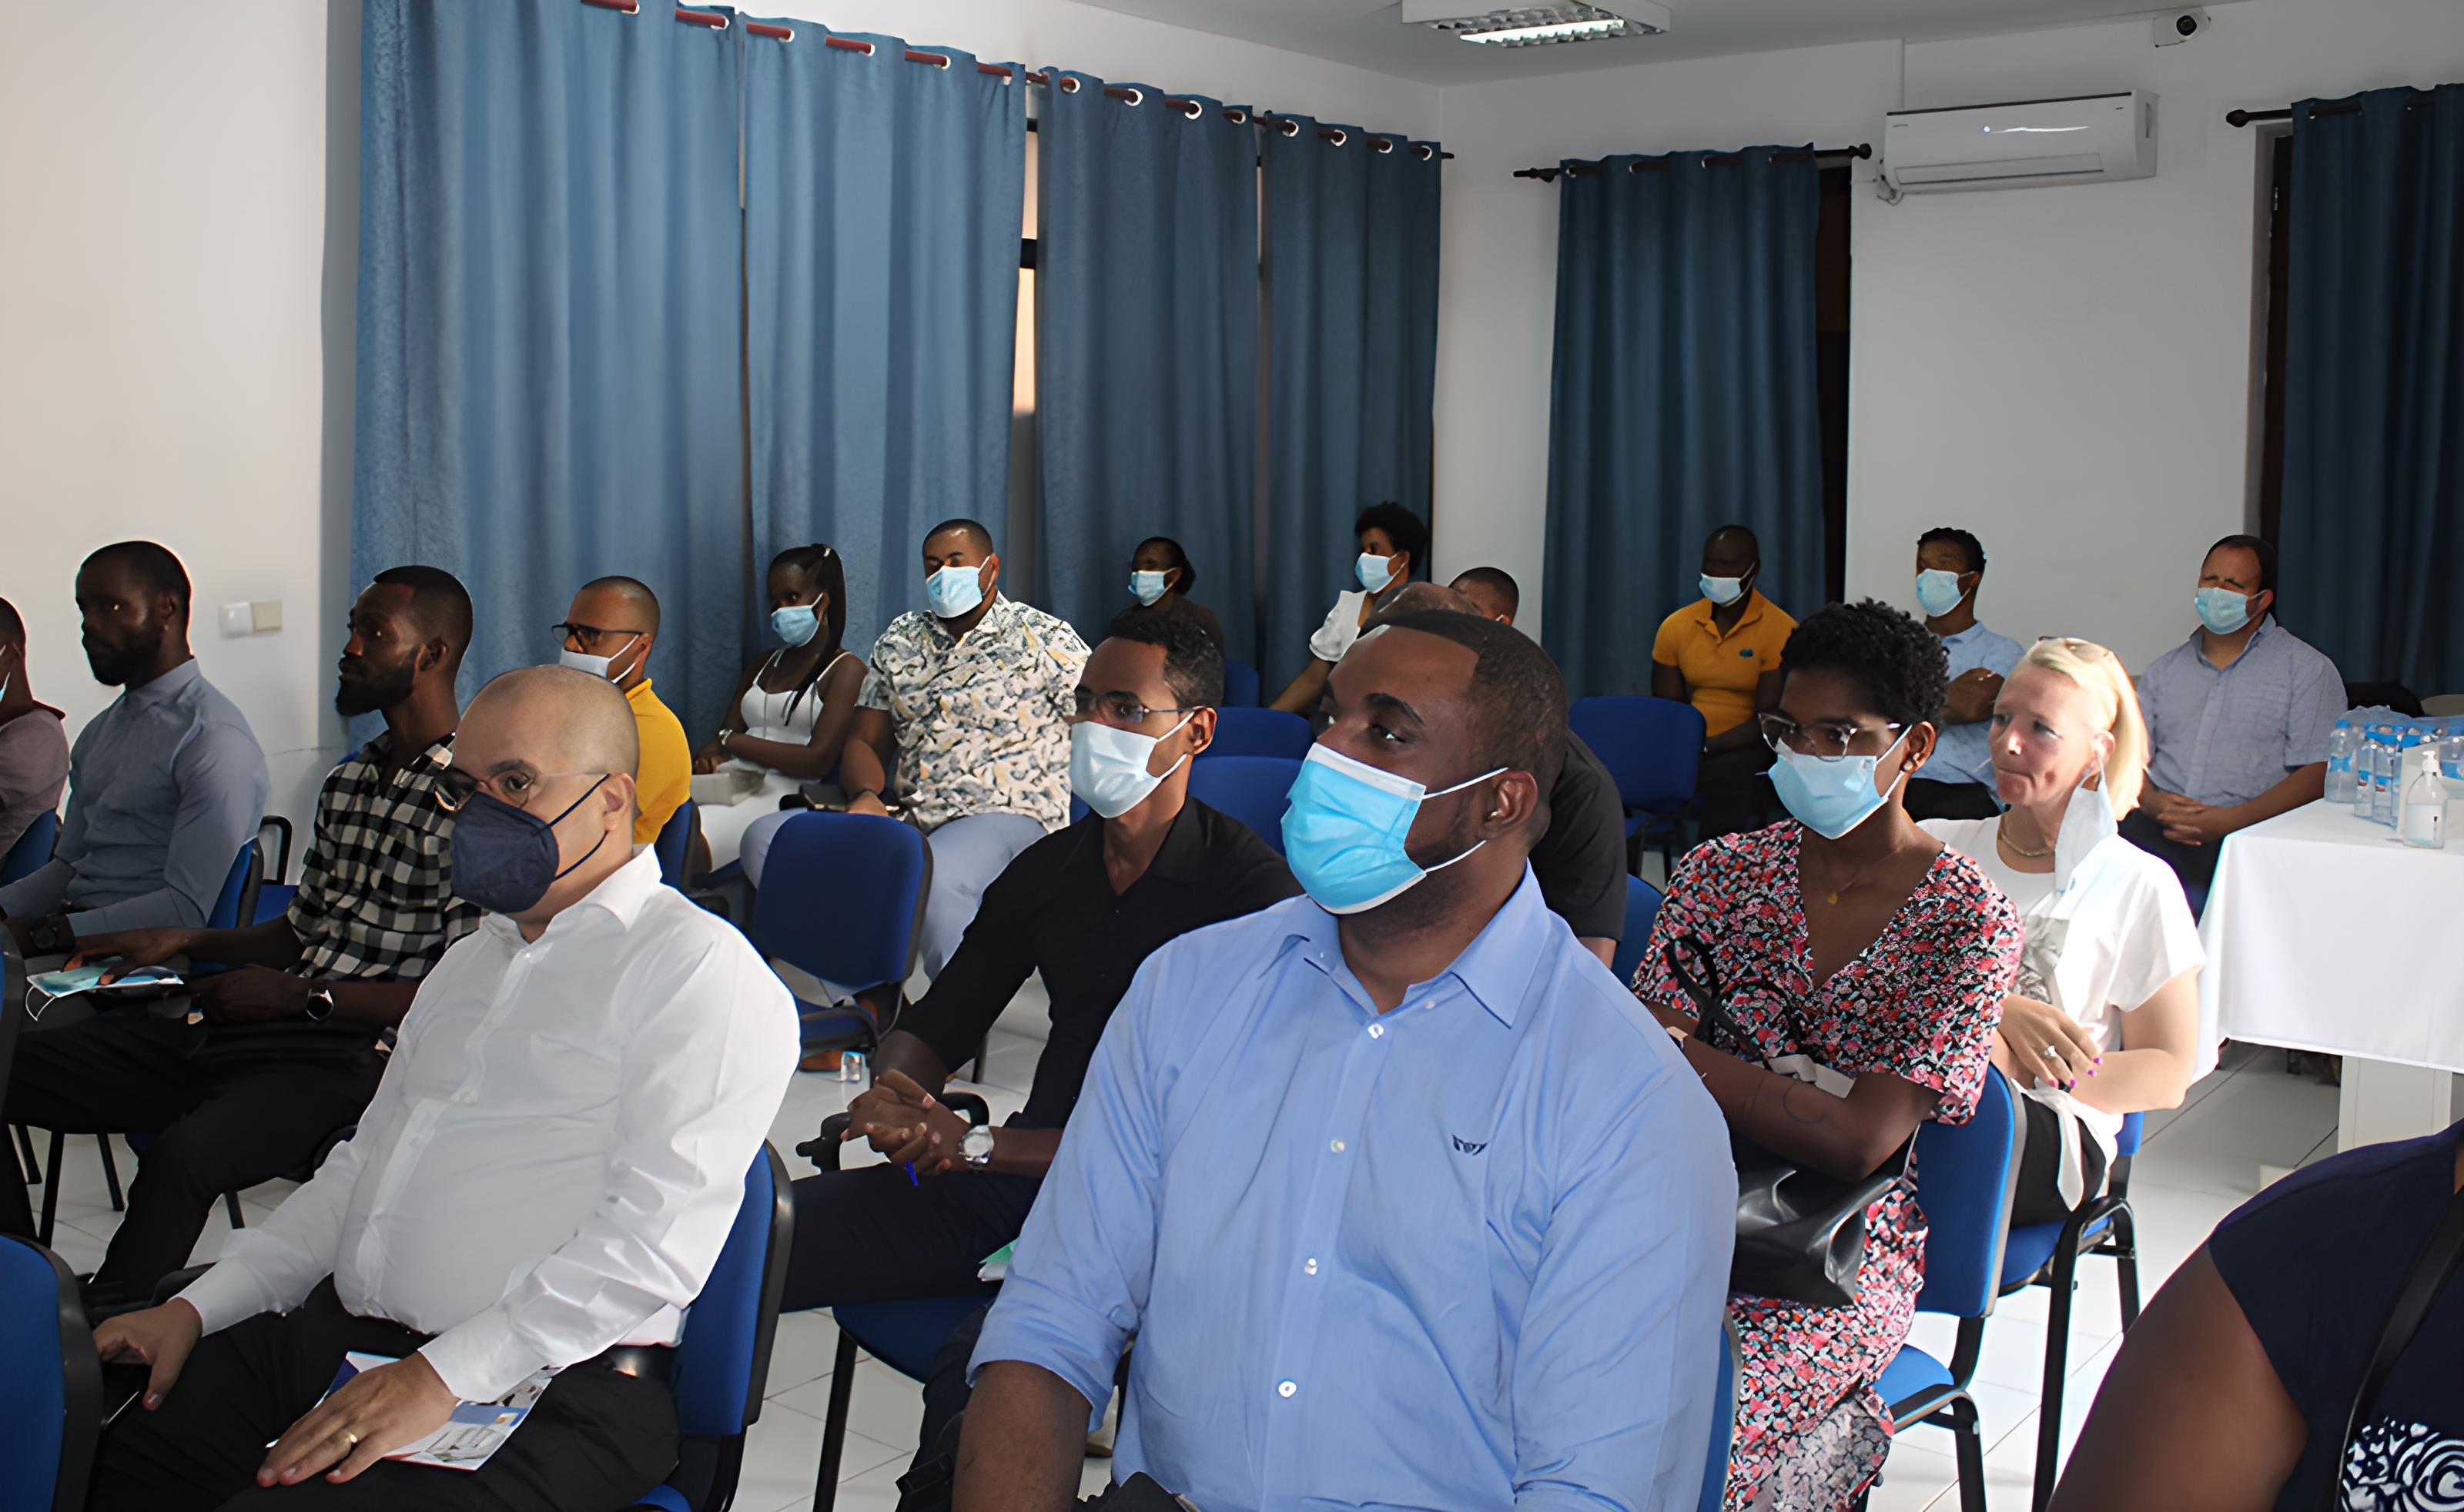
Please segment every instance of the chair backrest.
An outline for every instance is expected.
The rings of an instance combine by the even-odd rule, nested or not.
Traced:
[[[793,817],[778,829],[764,863],[762,882],[755,896],[749,937],[765,957],[782,959],[818,977],[852,991],[906,980],[913,970],[932,871],[929,848],[920,831],[895,819],[808,810]]]
[[[57,812],[47,810],[38,815],[0,860],[0,885],[11,883],[30,874],[46,864],[52,855],[59,824]]]
[[[1660,889],[1639,878],[1629,876],[1627,880],[1627,902],[1621,936],[1611,968],[1620,983],[1630,983],[1641,958],[1663,897]]]
[[[1202,802],[1246,825],[1280,855],[1284,848],[1282,822],[1288,796],[1303,762],[1296,759],[1260,756],[1216,757],[1192,763],[1189,792]]]
[[[2124,1116],[2123,1124],[2116,1140],[2116,1154],[2118,1158],[2133,1157],[2140,1150],[2144,1135],[2145,1112],[2133,1112]]]
[[[1916,1195],[1929,1228],[1925,1246],[1925,1284],[1916,1304],[1919,1310],[1969,1318],[1987,1316],[2000,1286],[2002,1257],[2024,1131],[2011,1086],[1998,1070],[1989,1066],[1974,1117],[1956,1127],[1928,1122],[1921,1124],[1915,1145]]]
[[[254,921],[255,895],[263,874],[263,861],[258,835],[253,834],[241,847],[205,925],[209,930],[234,929]]]
[[[1260,675],[1256,668],[1248,664],[1227,659],[1224,664],[1224,684],[1223,708],[1255,708],[1261,703]]]
[[[0,1437],[0,1507],[65,1512],[83,1506],[99,1424],[100,1372],[74,1274],[56,1256],[30,1240],[0,1235],[0,1422],[7,1430]]]
[[[723,1438],[738,1435],[759,1418],[792,1239],[793,1205],[787,1172],[776,1150],[766,1143],[747,1170],[742,1202],[711,1277],[687,1312],[674,1361],[672,1383],[680,1431],[685,1435]]]
[[[1308,720],[1281,710],[1237,707],[1220,709],[1214,741],[1200,756],[1201,760],[1232,756],[1274,756],[1297,761],[1305,759],[1313,740]]]
[[[1719,1512],[1724,1505],[1725,1483],[1733,1437],[1736,1385],[1736,1344],[1732,1328],[1724,1317],[1720,1330],[1720,1348],[1712,1398],[1713,1413],[1707,1445],[1705,1474],[1697,1512]]]
[[[695,804],[689,799],[674,811],[656,838],[653,846],[663,882],[671,887],[683,887],[687,856],[695,818]]]
[[[1704,716],[1689,704],[1646,696],[1616,695],[1577,699],[1569,710],[1569,727],[1590,746],[1616,780],[1621,800],[1628,809],[1661,809],[1681,804],[1693,796],[1705,732]]]

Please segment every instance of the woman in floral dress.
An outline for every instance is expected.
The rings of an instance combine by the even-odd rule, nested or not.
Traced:
[[[1670,1031],[1736,1130],[1805,1167],[1858,1177],[1881,1168],[1927,1118],[1953,1125],[1973,1116],[2003,999],[2015,975],[2022,935],[2012,907],[1971,863],[1921,831],[1901,805],[1904,781],[1929,756],[1946,690],[1946,658],[1938,639],[1906,615],[1872,601],[1830,606],[1802,623],[1788,645],[1779,711],[1759,716],[1778,756],[1771,779],[1793,821],[1704,844],[1680,862],[1634,983],[1637,995]],[[1738,1294],[1729,1304],[1742,1362],[1726,1507],[1821,1512],[1851,1505],[1881,1467],[1893,1427],[1874,1385],[1908,1332],[1924,1272],[1925,1216],[1903,1185],[1869,1208],[1858,1302],[1837,1307]],[[1690,934],[1708,946],[1731,1015],[1766,1062],[1801,1053],[1795,1077],[1754,1064],[1691,1036],[1696,1011],[1668,965],[1667,946]]]

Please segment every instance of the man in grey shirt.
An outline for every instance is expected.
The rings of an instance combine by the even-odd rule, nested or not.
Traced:
[[[2122,824],[2123,836],[2170,864],[2199,903],[2212,878],[2217,849],[2227,835],[2317,800],[2322,793],[2328,734],[2346,707],[2345,689],[2336,667],[2325,655],[2285,630],[2275,619],[2277,560],[2274,547],[2256,537],[2237,535],[2219,540],[2205,557],[2194,604],[2202,625],[2187,642],[2149,664],[2138,681],[2152,753],[2138,808]]]
[[[238,708],[203,679],[187,642],[190,583],[176,556],[153,541],[107,545],[85,559],[75,583],[86,654],[97,681],[125,690],[80,733],[72,750],[69,806],[53,859],[40,869],[0,890],[0,913],[27,957],[52,955],[73,949],[78,936],[133,928],[204,925],[243,844],[255,834],[269,796],[269,779],[262,753]]]
[[[34,700],[27,674],[25,626],[17,610],[6,599],[0,599],[0,857],[8,854],[44,814],[55,813],[69,770],[69,753],[60,712]]]

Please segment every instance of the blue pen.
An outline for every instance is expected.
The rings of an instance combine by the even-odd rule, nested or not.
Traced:
[[[912,1162],[905,1165],[906,1172],[910,1177],[911,1185],[921,1186],[913,1166]]]

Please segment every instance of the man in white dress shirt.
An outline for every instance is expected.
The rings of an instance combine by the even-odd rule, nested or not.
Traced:
[[[89,1510],[451,1508],[586,1512],[629,1506],[675,1466],[679,1434],[667,1377],[683,1313],[712,1272],[797,1059],[796,1020],[787,993],[736,931],[661,885],[654,856],[631,845],[637,737],[626,699],[602,678],[543,667],[496,678],[465,712],[444,800],[453,805],[456,890],[490,910],[480,930],[452,946],[423,983],[360,1131],[267,1221],[232,1236],[219,1263],[168,1304],[105,1322],[95,1338],[103,1359],[149,1364],[144,1398],[105,1435]],[[441,1427],[458,1401],[494,1401],[542,1369],[560,1372],[507,1444],[475,1472],[391,1462],[383,1456]],[[346,1350],[397,1357],[325,1395]]]

